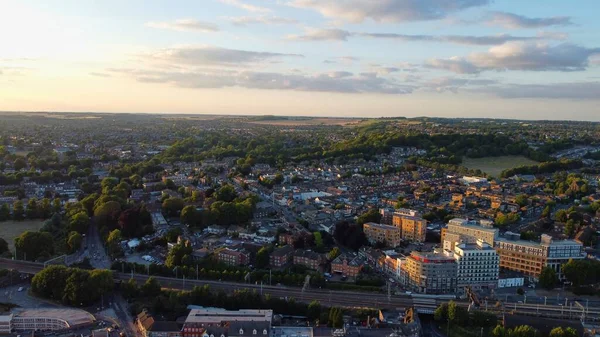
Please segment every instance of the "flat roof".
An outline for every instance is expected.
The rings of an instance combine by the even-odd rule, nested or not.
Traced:
[[[21,318],[45,318],[60,319],[66,321],[69,326],[76,326],[93,323],[96,319],[93,315],[86,311],[78,309],[64,308],[57,309],[49,308],[42,308],[38,309],[13,309],[14,318],[20,317]]]
[[[188,323],[206,323],[226,321],[266,321],[271,322],[273,314],[273,310],[254,310],[250,309],[232,310],[228,310],[217,308],[204,308],[200,309],[192,309],[188,315],[185,322]]]

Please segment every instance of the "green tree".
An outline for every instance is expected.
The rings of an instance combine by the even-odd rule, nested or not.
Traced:
[[[170,197],[170,198],[164,200],[162,206],[163,210],[170,216],[175,216],[180,215],[181,210],[184,208],[184,203],[183,199]]]
[[[140,290],[141,294],[146,297],[155,297],[161,294],[161,286],[159,282],[153,277],[151,277],[147,279],[147,281],[141,286]]]
[[[550,290],[554,288],[558,281],[558,279],[556,273],[554,269],[550,267],[546,267],[544,268],[543,268],[540,274],[539,279],[540,286],[548,290]]]
[[[214,196],[217,201],[230,202],[237,198],[237,194],[233,186],[228,184],[226,184],[219,188],[214,194]]]
[[[32,219],[37,218],[39,214],[37,199],[35,198],[30,198],[28,201],[27,205],[26,214],[27,218]]]
[[[491,335],[493,336],[491,337],[509,337],[506,330],[503,326],[499,325],[497,325],[492,331]]]
[[[13,204],[13,219],[18,220],[22,220],[24,217],[24,206],[22,201],[20,200],[16,200]]]
[[[193,226],[197,223],[198,213],[195,206],[191,205],[188,205],[183,208],[181,212],[180,218],[182,223],[188,225]]]
[[[67,245],[70,253],[73,253],[80,249],[83,239],[81,235],[76,231],[71,231],[69,234],[67,241]]]
[[[537,334],[537,330],[530,326],[526,325],[523,325],[510,329],[509,337],[536,337],[538,333]]]
[[[10,209],[8,205],[9,204],[2,204],[4,205],[0,206],[0,221],[5,221],[9,219],[10,217]]]
[[[519,194],[515,199],[515,203],[522,207],[528,205],[528,202],[529,196],[525,194]]]
[[[434,312],[434,318],[437,322],[438,321],[446,320],[448,316],[448,304],[446,303],[442,303],[442,304],[438,306]]]
[[[89,225],[90,221],[89,217],[85,211],[81,211],[70,218],[69,223],[69,229],[70,231],[74,231],[82,234],[87,232]]]
[[[556,221],[562,222],[566,222],[568,218],[567,217],[567,211],[563,209],[559,209],[555,214]]]
[[[577,229],[577,227],[575,222],[573,219],[569,219],[565,224],[564,229],[564,234],[568,236],[568,237],[572,237],[573,235]]]
[[[9,252],[9,247],[7,241],[2,238],[0,238],[0,255],[4,254],[8,252]]]
[[[308,305],[307,310],[307,317],[309,320],[313,320],[313,321],[319,318],[321,314],[321,306],[319,301],[315,300],[314,300]]]
[[[456,324],[460,326],[464,325],[465,323],[468,319],[468,312],[464,308],[457,306],[456,302],[452,301],[451,300],[448,304],[448,320],[454,324]]]
[[[15,247],[17,254],[17,258],[24,259],[31,261],[34,261],[41,257],[50,257],[54,251],[53,239],[50,233],[44,232],[38,232],[26,231],[15,239]]]
[[[260,269],[267,267],[269,264],[270,257],[269,250],[267,247],[262,247],[257,253],[256,255],[255,262],[256,267]]]
[[[123,241],[123,238],[121,234],[121,230],[115,229],[109,233],[109,235],[107,239],[107,247],[109,255],[114,258],[119,257],[123,255],[123,252],[121,246],[121,241]]]
[[[333,247],[333,249],[327,254],[327,258],[331,261],[332,261],[340,255],[341,253],[340,249],[337,247]]]
[[[40,205],[40,216],[44,219],[46,219],[50,217],[52,213],[50,198],[43,198]]]
[[[187,255],[191,255],[193,249],[189,246],[186,246],[182,244],[179,244],[172,247],[166,257],[165,264],[168,268],[173,268],[177,266],[182,266],[184,261],[184,257]]]
[[[357,218],[357,224],[362,225],[369,222],[380,223],[381,219],[381,215],[377,209],[371,209]]]
[[[59,198],[55,198],[53,201],[52,211],[55,213],[60,213],[62,209],[62,204],[60,199]]]

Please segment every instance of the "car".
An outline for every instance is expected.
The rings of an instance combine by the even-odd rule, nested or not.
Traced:
[[[18,290],[18,292],[22,292],[24,289],[24,287],[19,287]]]

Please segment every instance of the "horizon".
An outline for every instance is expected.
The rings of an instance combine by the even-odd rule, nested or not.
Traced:
[[[0,35],[0,110],[34,112],[197,114],[255,116],[326,116],[332,118],[487,118],[491,119],[600,121],[600,41],[594,33],[600,30],[600,24],[592,14],[600,10],[600,4],[592,0],[580,1],[577,6],[558,0],[543,4],[484,0],[451,0],[414,2],[403,0],[232,0],[180,1],[176,7],[164,1],[118,1],[86,2],[67,0],[50,4],[37,0],[12,1],[0,0],[4,10],[0,15],[0,30],[13,33]]]

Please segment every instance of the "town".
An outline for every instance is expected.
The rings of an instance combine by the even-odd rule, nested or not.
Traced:
[[[490,336],[592,336],[600,331],[600,267],[598,239],[600,232],[600,129],[597,123],[438,118],[348,119],[329,124],[326,118],[270,117],[120,114],[4,113],[0,125],[0,238],[1,295],[0,333],[37,335],[37,331],[53,331],[55,335],[172,337],[281,336]]]

